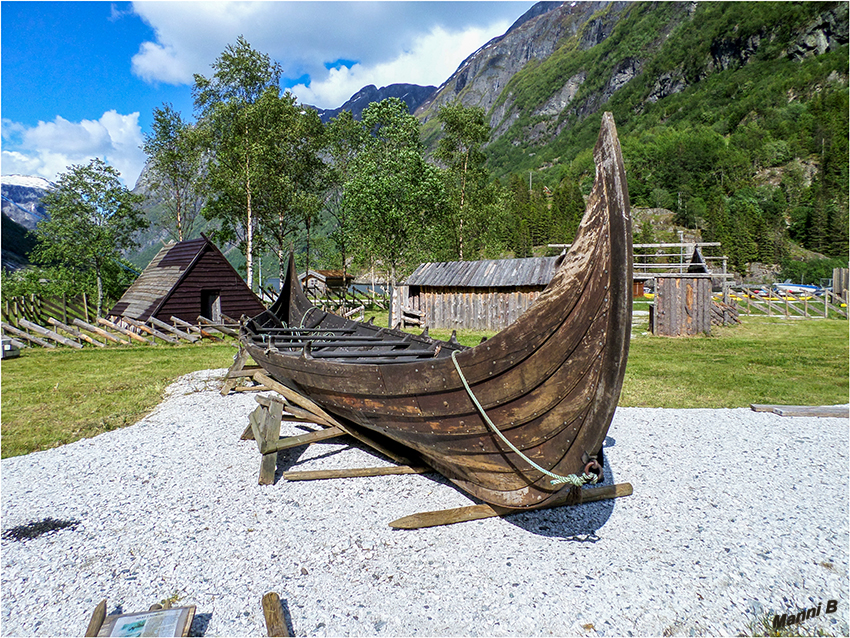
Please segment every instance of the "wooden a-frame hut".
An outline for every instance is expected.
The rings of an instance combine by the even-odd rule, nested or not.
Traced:
[[[203,237],[164,246],[109,313],[117,319],[125,317],[141,322],[146,322],[152,317],[168,323],[172,316],[196,324],[199,314],[218,323],[224,315],[238,319],[243,314],[250,317],[257,315],[265,309],[259,298],[253,293],[223,254],[207,237]]]

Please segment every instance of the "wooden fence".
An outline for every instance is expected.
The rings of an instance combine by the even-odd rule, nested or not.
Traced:
[[[2,302],[0,328],[4,337],[9,339],[19,349],[36,346],[52,349],[61,346],[80,349],[86,346],[102,347],[122,345],[153,345],[159,341],[170,344],[195,343],[204,338],[216,340],[225,335],[237,336],[238,322],[225,317],[222,323],[215,323],[200,316],[196,326],[171,316],[169,324],[152,317],[145,324],[124,317],[97,318],[96,307],[85,294],[71,298],[32,295],[25,297],[12,297]]]
[[[745,314],[749,316],[776,316],[788,318],[814,319],[833,318],[848,318],[848,313],[845,298],[830,291],[825,291],[821,294],[815,295],[797,295],[786,292],[780,293],[770,287],[766,293],[764,287],[746,286],[739,292],[729,292],[725,295],[727,303],[736,305],[740,314]]]

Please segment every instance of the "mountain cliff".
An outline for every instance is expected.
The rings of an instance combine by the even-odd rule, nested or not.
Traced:
[[[415,113],[422,122],[426,144],[433,147],[441,131],[434,117],[442,105],[454,101],[484,109],[492,130],[490,149],[491,167],[499,174],[541,166],[592,141],[583,126],[588,117],[603,109],[614,111],[621,134],[668,98],[678,94],[690,94],[692,103],[710,104],[706,116],[723,118],[722,110],[743,96],[732,92],[724,99],[703,95],[718,76],[734,84],[734,75],[747,67],[762,65],[763,72],[789,76],[808,74],[800,65],[813,57],[834,53],[848,42],[847,2],[770,3],[624,2],[571,2],[544,8],[472,54]],[[847,85],[847,71],[832,80]],[[813,91],[817,80],[810,78]]]
[[[379,89],[372,85],[365,86],[342,105],[335,109],[316,109],[323,123],[326,123],[337,116],[341,111],[350,111],[356,119],[360,119],[363,110],[371,103],[378,102],[390,97],[397,97],[406,103],[411,112],[415,111],[424,101],[434,93],[436,87],[411,84],[393,84]]]
[[[2,213],[18,224],[29,230],[34,229],[39,221],[45,218],[46,214],[41,204],[41,198],[52,188],[52,184],[47,180],[39,177],[16,175],[3,175],[0,179],[0,187],[2,191]]]

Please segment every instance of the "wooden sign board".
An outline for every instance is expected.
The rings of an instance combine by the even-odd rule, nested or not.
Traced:
[[[103,637],[187,637],[195,612],[195,606],[188,607],[178,607],[153,611],[106,616],[96,636]]]

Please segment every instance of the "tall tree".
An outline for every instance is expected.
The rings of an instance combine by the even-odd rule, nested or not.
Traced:
[[[202,165],[202,149],[199,136],[191,125],[183,120],[180,114],[169,103],[154,109],[151,133],[145,135],[142,147],[148,157],[147,172],[150,184],[163,210],[156,223],[179,242],[189,237],[201,205],[199,189]]]
[[[32,256],[37,263],[62,265],[82,272],[93,271],[96,279],[98,300],[97,305],[98,316],[102,316],[104,291],[103,280],[105,270],[120,259],[121,251],[138,245],[133,236],[137,231],[147,228],[149,224],[137,206],[142,200],[141,196],[132,194],[121,182],[117,171],[100,159],[93,159],[86,165],[75,165],[58,177],[55,188],[41,200],[50,217],[38,224],[35,231],[38,242]]]
[[[323,143],[324,127],[316,111],[298,104],[296,98],[289,91],[279,96],[269,89],[257,103],[257,113],[263,134],[259,138],[255,171],[263,186],[255,198],[255,208],[258,219],[262,220],[264,240],[277,254],[280,274],[283,278],[286,261],[285,251],[300,223],[309,229],[320,206],[319,194],[325,166],[319,154]]]
[[[352,243],[354,239],[354,210],[345,194],[345,185],[354,178],[354,161],[363,149],[368,135],[364,127],[354,119],[350,111],[342,111],[338,116],[330,121],[326,128],[326,150],[330,157],[329,171],[327,184],[328,188],[325,205],[334,222],[333,229],[330,234],[330,238],[339,253],[344,276],[347,275]]]
[[[275,97],[279,96],[279,82],[283,69],[267,55],[254,50],[241,35],[235,45],[228,45],[222,55],[212,64],[213,74],[210,78],[195,74],[193,90],[194,102],[213,154],[208,170],[208,184],[210,197],[206,203],[203,212],[208,218],[221,220],[221,237],[243,242],[247,266],[247,284],[253,288],[254,244],[255,219],[254,200],[263,187],[261,154],[269,147],[261,141],[269,130],[263,127],[262,110],[257,104],[266,92]]]
[[[577,181],[567,176],[563,178],[553,193],[552,200],[552,222],[555,235],[554,239],[558,242],[571,243],[576,235],[581,220],[585,211],[585,202]]]
[[[484,110],[478,107],[467,107],[458,101],[442,106],[438,113],[438,119],[443,125],[443,135],[433,156],[447,167],[448,193],[453,215],[458,259],[463,260],[466,240],[470,234],[476,235],[478,231],[477,224],[470,226],[475,216],[476,208],[480,210],[482,202],[480,196],[487,184],[487,174],[484,168],[486,158],[482,150],[482,145],[489,140],[490,128],[486,122]]]
[[[445,209],[445,198],[442,178],[438,169],[424,161],[418,121],[409,113],[406,103],[397,98],[389,98],[381,102],[372,104],[363,111],[362,122],[369,135],[364,150],[353,161],[353,176],[346,186],[346,195],[357,214],[356,226],[363,250],[381,260],[388,271],[391,284],[395,285],[399,273],[423,252],[425,241],[433,224],[440,221]]]

